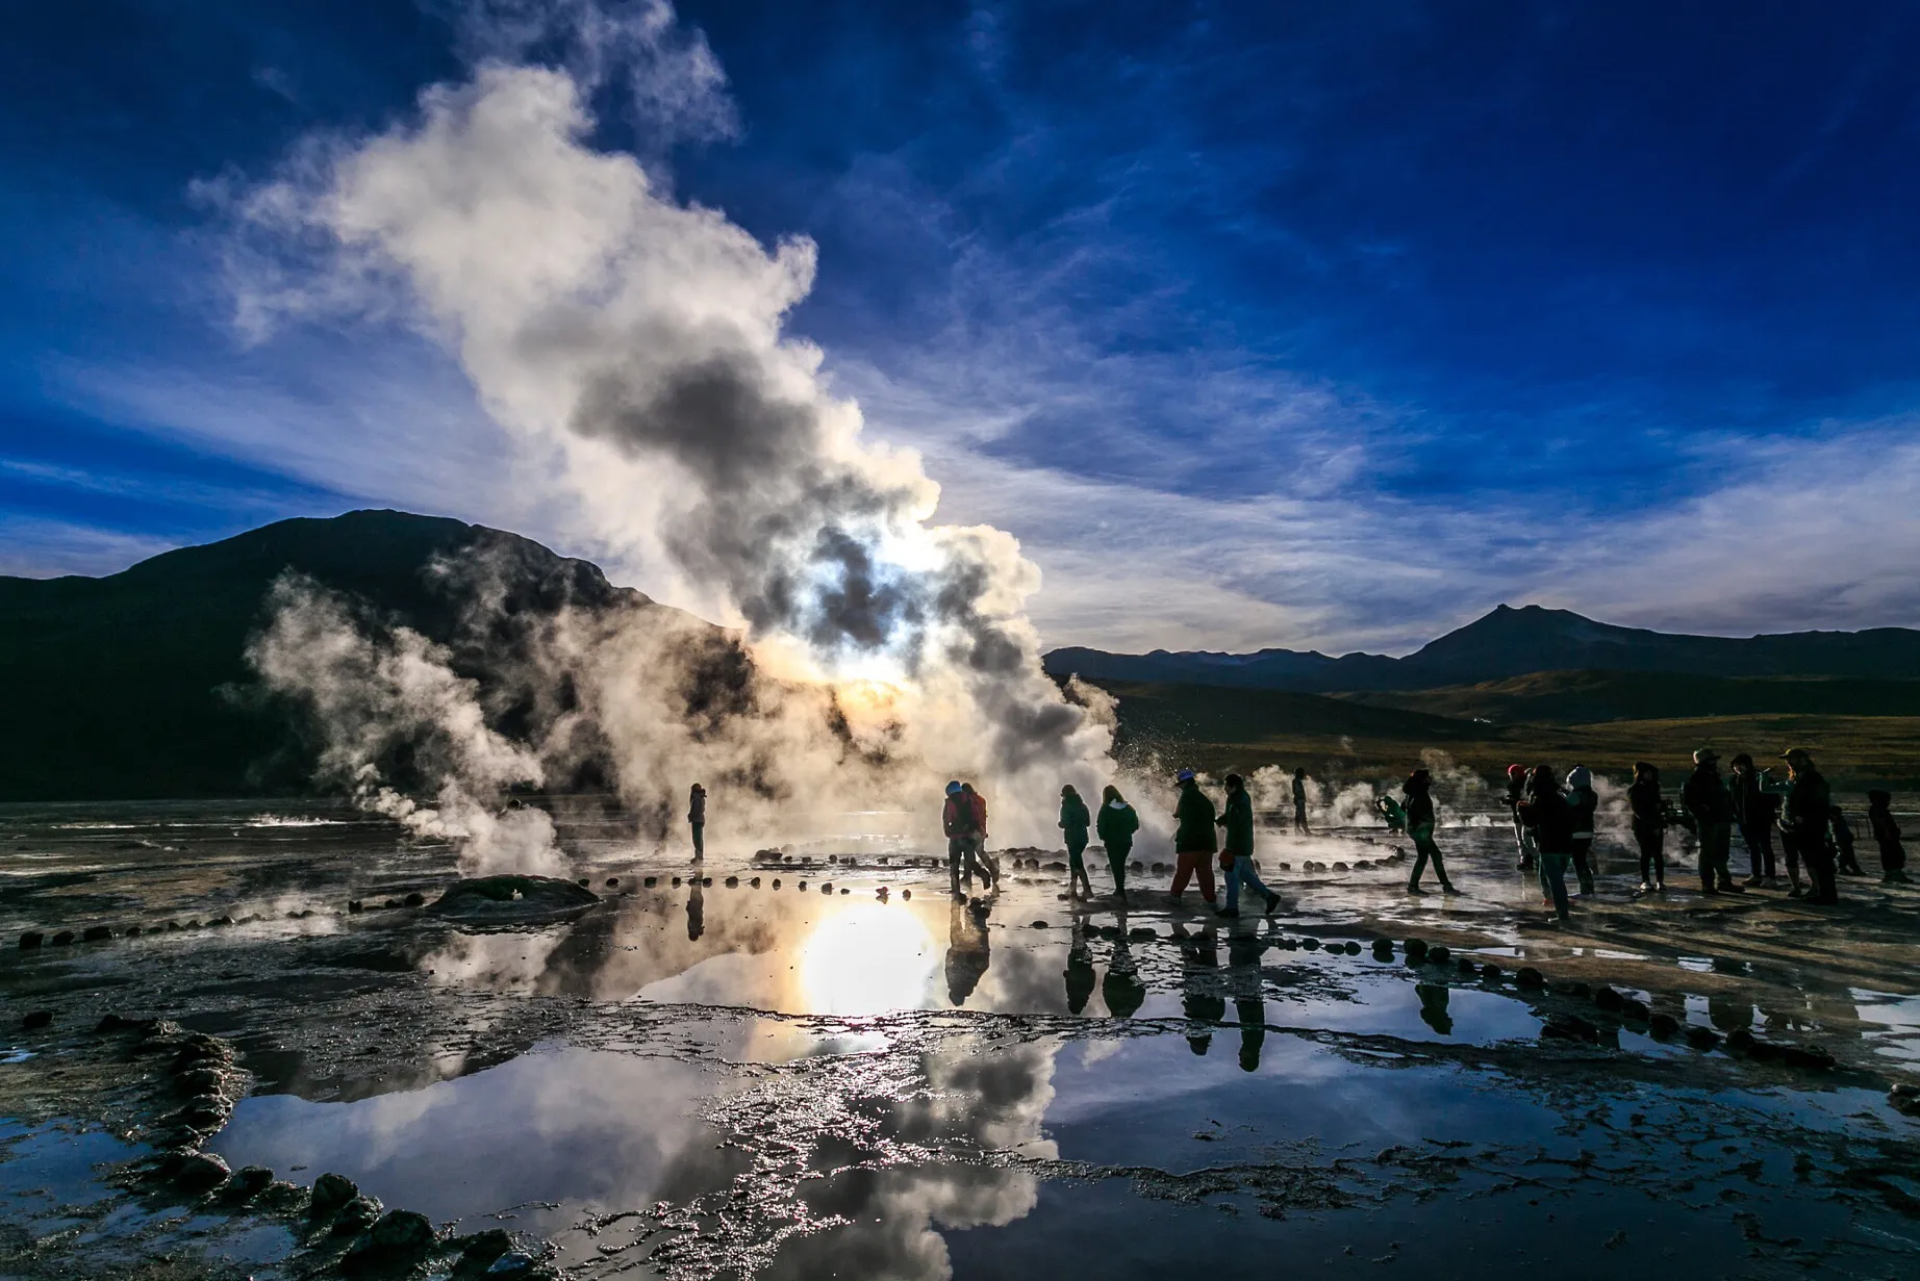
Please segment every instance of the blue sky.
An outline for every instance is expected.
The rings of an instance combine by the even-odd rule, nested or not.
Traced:
[[[657,102],[601,94],[594,146],[633,151],[681,199],[716,208],[765,243],[801,234],[819,245],[818,278],[788,328],[821,346],[833,388],[862,404],[869,436],[922,449],[949,518],[1010,529],[1046,575],[1031,609],[1048,642],[1128,647],[1403,649],[1504,601],[1538,600],[1629,623],[1719,632],[1920,623],[1920,146],[1920,8],[1861,2],[1825,16],[1797,4],[812,4],[682,1],[682,38],[703,39],[726,78],[703,119],[666,128]],[[236,328],[221,185],[260,180],[316,135],[349,139],[407,120],[423,87],[463,77],[513,14],[407,0],[250,4],[81,0],[22,11],[0,55],[0,572],[108,572],[154,551],[293,516],[388,504],[521,529],[657,589],[651,573],[568,526],[563,495],[532,494],[498,466],[499,440],[454,362],[420,334],[334,317],[251,337]]]

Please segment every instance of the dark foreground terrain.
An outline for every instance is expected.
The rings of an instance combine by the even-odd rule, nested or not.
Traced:
[[[1770,890],[1708,901],[1675,869],[1668,894],[1636,899],[1619,843],[1603,840],[1603,883],[1568,929],[1547,928],[1498,826],[1467,804],[1442,833],[1462,895],[1408,898],[1405,865],[1380,831],[1262,839],[1262,864],[1287,899],[1275,919],[1225,922],[1170,900],[1149,869],[1127,909],[1107,898],[1073,911],[1049,853],[1005,851],[1005,889],[957,901],[909,840],[849,832],[798,841],[777,864],[715,839],[700,887],[680,851],[641,843],[596,801],[560,808],[566,845],[601,902],[524,929],[451,920],[431,908],[456,873],[453,853],[327,807],[168,805],[14,808],[1,812],[0,1275],[31,1278],[549,1275],[599,1277],[1486,1276],[1525,1267],[1563,1278],[1632,1275],[1913,1277],[1920,1265],[1920,1122],[1899,1111],[1920,1067],[1919,890],[1848,879],[1839,909],[1810,908]]]

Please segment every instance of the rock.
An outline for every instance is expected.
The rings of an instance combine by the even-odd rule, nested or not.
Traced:
[[[1780,1061],[1789,1066],[1805,1070],[1820,1071],[1831,1070],[1835,1065],[1834,1056],[1821,1046],[1784,1045],[1778,1048]]]
[[[780,878],[774,878],[771,882],[771,888],[777,890],[781,888],[782,882]]]
[[[903,889],[901,892],[901,896],[903,900],[910,900],[912,896],[912,893],[910,889]]]
[[[1151,927],[1137,927],[1127,931],[1127,939],[1132,942],[1153,942],[1159,937]]]
[[[233,1174],[226,1187],[226,1195],[237,1200],[251,1199],[267,1189],[273,1182],[273,1172],[264,1166],[246,1166]]]
[[[213,1153],[193,1152],[181,1155],[171,1174],[172,1182],[183,1191],[196,1194],[212,1191],[228,1181],[231,1171],[225,1160]]]
[[[30,930],[22,933],[18,945],[21,950],[29,950],[41,947],[44,941],[44,935],[39,931]]]
[[[48,941],[52,946],[65,946],[74,942],[75,936],[71,930],[63,930],[55,933]]]
[[[82,935],[83,941],[92,942],[110,940],[113,936],[112,927],[104,925],[87,926]]]
[[[1358,956],[1362,950],[1358,942],[1350,939],[1344,946],[1345,953],[1350,956]]]
[[[49,1026],[53,1018],[53,1011],[41,1009],[28,1012],[22,1019],[22,1027],[27,1030],[37,1030]]]
[[[380,1217],[369,1230],[367,1239],[359,1253],[375,1253],[388,1259],[397,1259],[420,1255],[436,1245],[436,1235],[430,1221],[422,1213],[406,1210],[394,1210]]]
[[[1543,1038],[1575,1040],[1596,1045],[1599,1040],[1599,1030],[1594,1024],[1576,1015],[1562,1013],[1554,1015],[1543,1028],[1541,1034]]]
[[[223,927],[235,924],[235,919],[229,914],[218,917],[208,922],[212,926]],[[397,902],[390,901],[388,906],[398,906]]]
[[[403,900],[404,905],[408,907],[422,907],[425,902],[424,895],[417,891],[408,893]]]
[[[379,1199],[363,1193],[348,1201],[337,1213],[331,1230],[334,1235],[351,1236],[370,1227],[381,1218],[384,1207]]]
[[[111,1012],[103,1016],[95,1028],[96,1034],[105,1034],[138,1031],[144,1034],[148,1032],[156,1025],[156,1021],[151,1019],[128,1019],[116,1013]]]
[[[348,910],[349,914],[361,914],[364,910],[364,901],[355,899],[348,902]]]
[[[1139,860],[1134,860],[1129,863],[1129,870],[1137,873],[1143,871],[1143,863]]]
[[[470,1274],[484,1270],[495,1260],[512,1250],[513,1244],[510,1234],[503,1229],[496,1228],[486,1230],[454,1241],[462,1248],[456,1272]]]
[[[1592,990],[1587,983],[1576,981],[1559,981],[1551,984],[1551,989],[1555,994],[1572,997],[1586,998],[1591,996]]]
[[[619,878],[617,877],[608,877],[605,882],[606,887],[616,887],[619,883]]]
[[[759,888],[762,882],[760,876],[755,876],[750,878],[749,885],[752,888]]]
[[[678,876],[674,876],[671,880],[671,887],[680,887],[682,884],[682,878]]]
[[[1289,872],[1293,869],[1291,863],[1283,861],[1278,864],[1278,870],[1285,872]]]
[[[507,928],[573,919],[602,901],[591,890],[564,879],[522,875],[499,875],[455,881],[427,911],[471,928]]]
[[[735,875],[729,875],[724,882],[725,886],[729,888],[737,888],[739,884],[739,878]]]
[[[1393,952],[1393,945],[1391,940],[1380,938],[1372,941],[1371,950],[1376,959],[1386,960],[1391,959]]]
[[[588,886],[590,878],[585,877],[577,878],[577,885],[584,887]]]
[[[223,1127],[230,1116],[231,1106],[222,1095],[200,1095],[191,1099],[176,1114],[181,1121],[192,1129],[203,1131],[213,1131]]]
[[[1600,1009],[1612,1012],[1617,1012],[1623,1007],[1624,999],[1620,993],[1609,986],[1603,985],[1592,994],[1593,1003]]]
[[[652,888],[656,886],[657,882],[657,876],[646,876],[643,880],[643,886],[647,888]]]
[[[1403,954],[1408,964],[1417,964],[1424,961],[1428,953],[1428,945],[1424,940],[1417,938],[1408,938],[1403,947]]]
[[[1728,1049],[1751,1055],[1755,1052],[1760,1043],[1749,1028],[1735,1028],[1727,1037]]]
[[[324,1173],[314,1182],[310,1204],[310,1214],[315,1218],[331,1215],[353,1200],[359,1195],[357,1187],[351,1180],[334,1173]]]
[[[807,888],[807,881],[802,880],[795,883],[797,891],[804,892]]]
[[[1520,967],[1516,974],[1516,985],[1523,990],[1535,991],[1542,990],[1546,987],[1546,981],[1542,973],[1536,967]]]
[[[1895,1110],[1907,1116],[1920,1117],[1920,1086],[1906,1083],[1893,1085],[1888,1094],[1888,1102]]]
[[[1472,958],[1465,956],[1460,956],[1456,962],[1456,967],[1461,974],[1469,976],[1477,974],[1479,965]]]
[[[1648,1021],[1652,1035],[1659,1039],[1667,1039],[1677,1034],[1680,1030],[1680,1023],[1673,1015],[1663,1012],[1652,1014]]]
[[[226,1083],[226,1077],[218,1068],[207,1066],[193,1068],[179,1074],[175,1079],[176,1088],[183,1096],[208,1095],[223,1093]]]
[[[1337,861],[1332,864],[1332,870],[1339,872],[1345,872],[1350,870],[1349,865],[1343,861]]]
[[[142,933],[142,927],[136,924],[128,927],[123,933],[123,936],[129,938],[138,938]]]
[[[1317,951],[1321,946],[1321,942],[1318,938],[1312,937],[1306,937],[1301,940],[1301,946],[1308,951]]]
[[[1651,1013],[1646,1003],[1636,998],[1623,996],[1620,1011],[1621,1015],[1628,1019],[1644,1023],[1649,1021]]]
[[[822,894],[829,895],[833,893],[833,885],[829,882],[821,884],[820,891]]]
[[[700,878],[700,884],[704,887],[711,887],[713,883],[712,877],[708,876]]]
[[[532,1276],[536,1265],[532,1258],[524,1254],[516,1252],[503,1255],[496,1259],[486,1271],[485,1276],[495,1278],[519,1278]]]
[[[1710,1051],[1720,1044],[1720,1036],[1711,1029],[1699,1026],[1688,1026],[1686,1033],[1686,1038],[1690,1046],[1701,1051]]]
[[[1447,963],[1451,956],[1450,950],[1444,945],[1434,945],[1428,949],[1426,959],[1430,964],[1443,965]]]

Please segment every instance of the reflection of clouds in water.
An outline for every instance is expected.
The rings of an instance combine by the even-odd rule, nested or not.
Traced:
[[[953,1275],[946,1243],[939,1230],[1005,1225],[1027,1215],[1037,1203],[1038,1179],[1026,1170],[955,1163],[929,1166],[858,1166],[801,1189],[813,1215],[842,1217],[846,1223],[830,1231],[791,1240],[765,1275],[778,1278],[809,1278],[827,1275],[938,1281]],[[1012,1151],[1039,1159],[1057,1159],[1055,1143],[1043,1136],[1042,1123],[1053,1100],[1054,1045],[997,1046],[947,1051],[925,1058],[926,1089],[892,1104],[883,1127],[884,1138],[929,1147],[959,1147],[983,1151]]]
[[[315,1104],[284,1095],[245,1100],[215,1146],[232,1164],[257,1163],[281,1170],[297,1164],[347,1174],[374,1194],[439,1220],[493,1212],[532,1200],[561,1200],[601,1209],[633,1209],[659,1198],[679,1199],[709,1190],[724,1181],[730,1163],[714,1146],[712,1130],[695,1118],[698,1101],[712,1093],[717,1080],[689,1063],[608,1052],[571,1049],[527,1055],[474,1076],[348,1104]]]

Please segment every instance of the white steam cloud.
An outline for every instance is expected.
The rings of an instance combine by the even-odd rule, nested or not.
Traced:
[[[565,674],[584,699],[629,798],[659,806],[693,779],[735,779],[768,804],[801,793],[822,804],[929,806],[947,775],[974,778],[1001,792],[999,838],[1052,836],[1051,800],[1062,781],[1094,789],[1110,775],[1111,719],[1066,699],[1040,668],[1038,639],[1023,610],[1040,576],[1004,531],[932,523],[940,492],[915,455],[866,438],[859,407],[830,393],[818,349],[782,331],[787,314],[812,288],[816,248],[798,237],[767,247],[718,211],[677,200],[635,156],[594,147],[591,93],[619,85],[667,137],[718,137],[732,128],[718,66],[701,38],[678,29],[666,4],[567,3],[482,5],[468,41],[484,58],[468,81],[425,90],[417,118],[371,138],[311,140],[278,179],[231,197],[242,229],[241,320],[260,334],[282,317],[345,309],[411,318],[444,344],[522,451],[514,466],[576,503],[583,537],[671,573],[676,601],[742,629],[765,684],[747,715],[689,725],[686,671],[659,622],[610,628],[569,614],[524,657],[532,673]],[[309,596],[291,601],[258,652],[262,671],[281,690],[308,688],[322,723],[339,729],[326,766],[336,773],[368,764],[366,743],[396,723],[439,727],[449,753],[436,815],[482,841],[482,820],[458,798],[537,773],[554,743],[512,743],[491,732],[470,689],[429,679],[434,659],[417,637],[395,634],[393,655],[357,649],[351,618]],[[374,672],[378,699],[335,697],[342,673]],[[370,774],[356,783],[373,804],[403,809]]]

